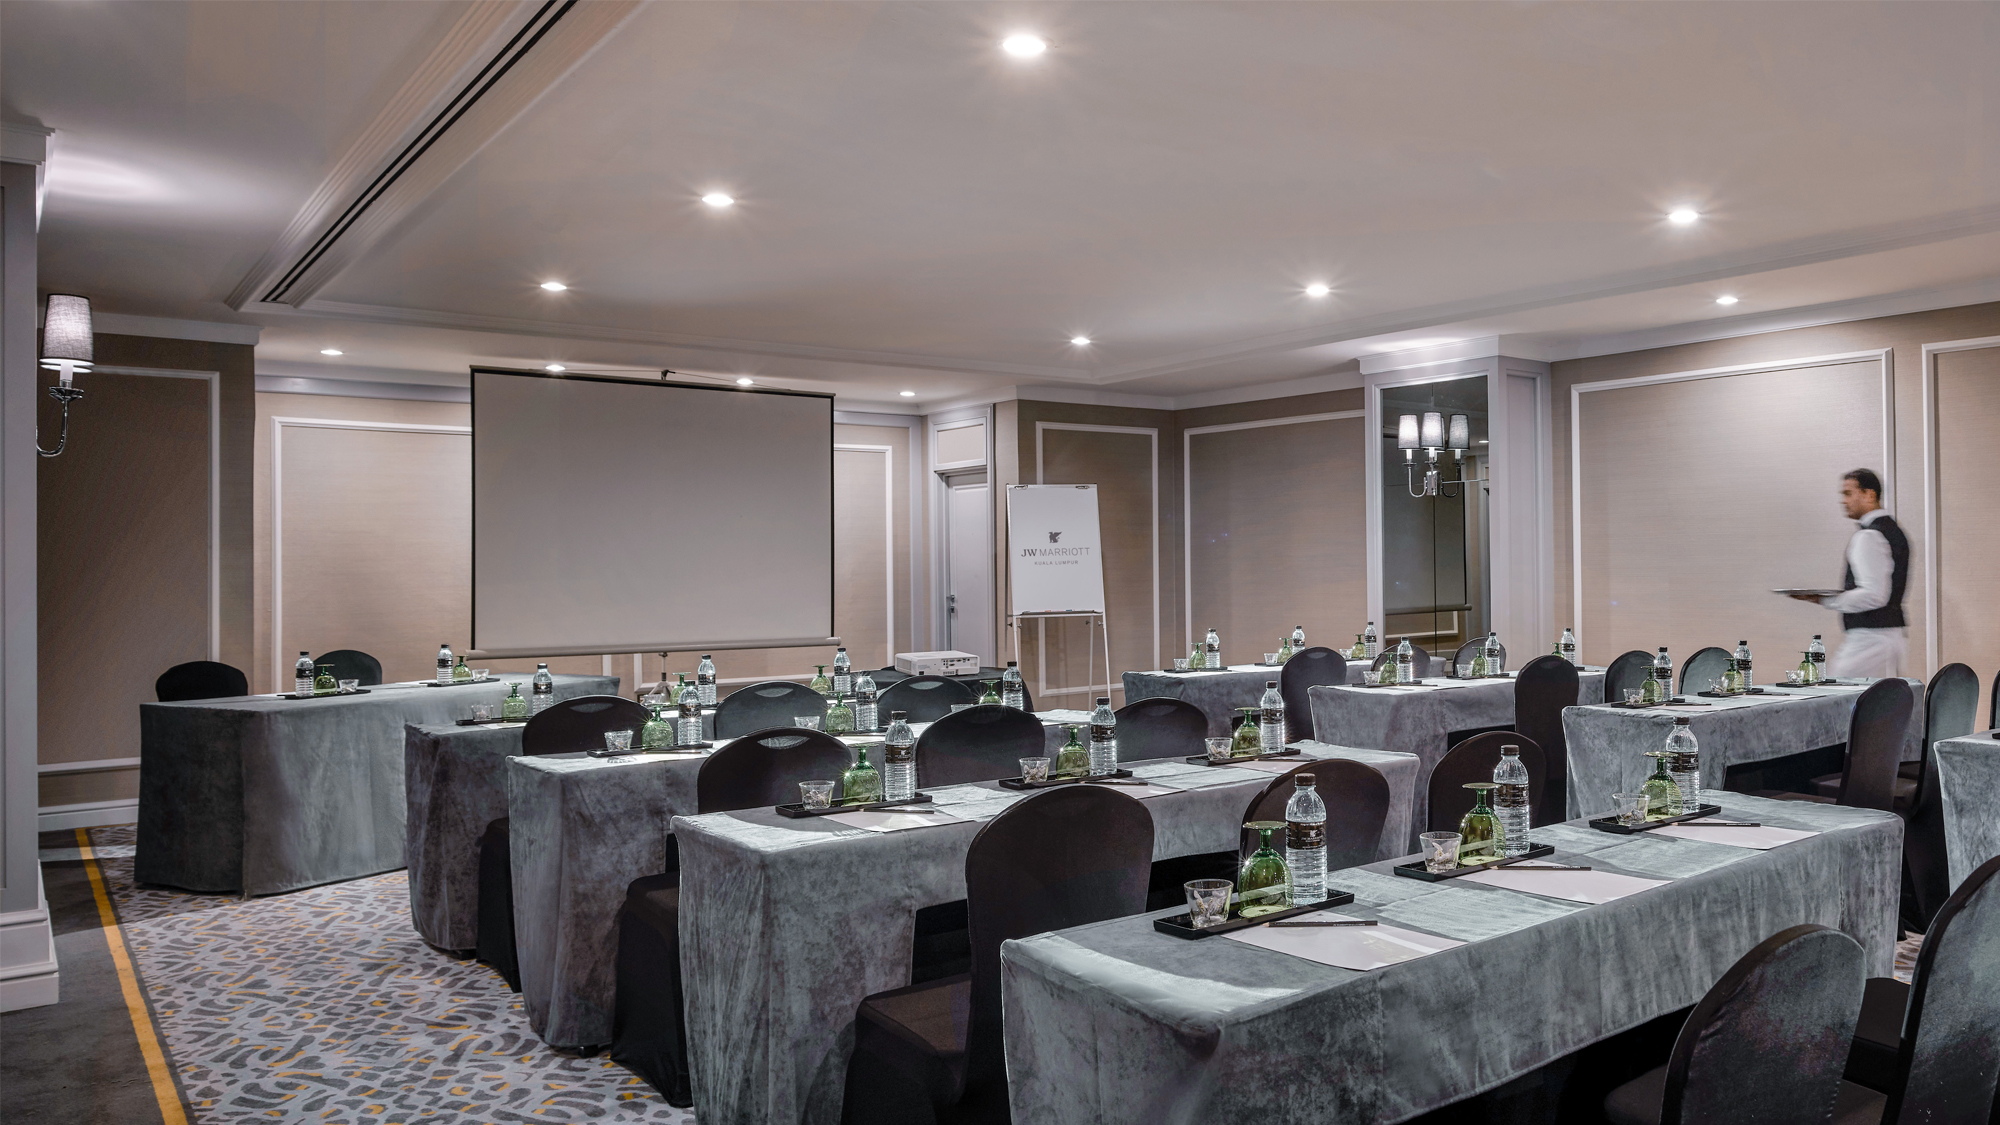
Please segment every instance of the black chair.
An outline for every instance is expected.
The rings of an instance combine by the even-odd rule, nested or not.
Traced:
[[[1457,648],[1452,656],[1450,665],[1446,671],[1446,676],[1455,676],[1460,666],[1471,662],[1485,643],[1485,637],[1477,637],[1466,642]],[[1499,650],[1502,670],[1506,665],[1506,649],[1503,643]]]
[[[714,737],[718,740],[732,739],[769,729],[793,726],[795,717],[805,715],[824,716],[828,704],[826,699],[807,685],[791,681],[774,680],[744,686],[719,700],[714,716]]]
[[[2000,729],[2000,671],[1996,671],[1992,685],[1988,719],[1987,730]]]
[[[1907,813],[1915,807],[1931,752],[1937,741],[1971,734],[1975,728],[1979,690],[1976,673],[1964,663],[1953,663],[1942,668],[1932,677],[1924,692],[1925,731],[1920,747],[1920,758],[1913,762],[1902,762],[1898,765],[1894,809],[1900,813]],[[1829,798],[1837,797],[1840,780],[1839,773],[1814,778],[1814,792]]]
[[[916,742],[917,783],[920,789],[1020,776],[1020,758],[1047,756],[1047,734],[1041,722],[1026,712],[996,705],[978,705],[944,715],[924,730]]]
[[[205,660],[182,663],[170,668],[156,679],[155,688],[159,702],[172,702],[244,696],[250,694],[247,678],[241,670],[227,664]]]
[[[1421,648],[1413,645],[1413,674],[1418,680],[1429,677],[1432,659],[1430,654]],[[1392,646],[1388,646],[1375,658],[1370,667],[1374,671],[1380,671],[1387,667],[1392,667],[1396,659],[1396,649]]]
[[[1121,764],[1143,760],[1204,755],[1208,726],[1207,716],[1196,706],[1184,700],[1168,697],[1153,697],[1129,703],[1115,712],[1119,759]]]
[[[1567,820],[1567,750],[1562,718],[1564,709],[1579,704],[1580,682],[1577,669],[1561,656],[1543,655],[1528,662],[1516,675],[1514,732],[1534,742],[1541,750],[1545,772],[1541,798],[1534,806],[1534,824],[1554,824]]]
[[[358,650],[340,649],[330,651],[315,658],[315,665],[331,664],[335,679],[356,679],[360,687],[379,686],[383,681],[383,674],[380,662],[370,654]]]
[[[1915,697],[1907,681],[1897,678],[1879,680],[1860,694],[1851,717],[1848,740],[1836,794],[1830,798],[1819,793],[1767,792],[1757,794],[1783,800],[1804,801],[1892,811],[1896,789],[1897,771]]]
[[[494,968],[514,992],[520,991],[511,873],[510,818],[502,817],[488,823],[479,841],[476,919],[476,958]],[[558,702],[529,720],[522,732],[522,755],[537,756],[603,748],[605,732],[620,730],[638,732],[650,715],[642,705],[618,696],[583,696]]]
[[[1696,651],[1683,662],[1678,681],[1684,693],[1695,693],[1709,689],[1711,683],[1721,679],[1728,669],[1733,655],[1731,651],[1719,647],[1711,646]]]
[[[1920,1122],[1985,1122],[1989,1111],[2000,1117],[1995,1088],[2000,1088],[2000,983],[1994,978],[2000,962],[2000,856],[1977,867],[1942,906],[1925,935],[1909,985],[1888,977],[1867,980],[1858,1023],[1846,1064],[1846,1079],[1888,1095],[1887,1125],[1915,1125]]]
[[[1520,756],[1530,775],[1530,810],[1542,807],[1547,771],[1544,752],[1537,744],[1516,732],[1481,733],[1458,743],[1433,767],[1427,785],[1428,831],[1456,831],[1461,818],[1476,804],[1473,792],[1462,787],[1469,782],[1492,781],[1494,768],[1501,760],[1502,746],[1513,745],[1520,747]]]
[[[1604,1100],[1605,1117],[1615,1125],[1703,1125],[1727,1122],[1755,1122],[1761,1125],[1874,1125],[1882,1120],[1883,1096],[1840,1078],[1862,997],[1863,951],[1851,937],[1822,925],[1801,925],[1779,932],[1740,958],[1695,1006],[1678,1035],[1667,1063],[1613,1090]]]
[[[681,982],[678,931],[679,874],[676,849],[669,847],[667,871],[631,882],[618,921],[611,1058],[649,1082],[671,1106],[692,1107]],[[830,734],[798,728],[775,728],[734,740],[703,761],[696,777],[697,810],[705,814],[797,802],[799,781],[838,778],[854,758],[848,747]]]
[[[1339,652],[1325,646],[1314,646],[1295,653],[1279,671],[1280,693],[1284,700],[1288,735],[1291,740],[1311,739],[1314,735],[1309,698],[1309,689],[1314,686],[1334,686],[1347,684],[1346,660]]]
[[[1623,701],[1625,691],[1640,689],[1648,677],[1654,655],[1641,650],[1630,650],[1615,658],[1606,668],[1604,684],[1606,702]]]
[[[953,704],[974,703],[979,696],[970,687],[958,680],[942,676],[927,675],[906,677],[878,693],[878,710],[884,716],[897,709],[905,712],[910,723],[934,722],[950,714]]]
[[[1043,791],[1008,807],[980,829],[969,847],[965,869],[972,952],[971,973],[868,996],[858,1008],[841,1120],[850,1125],[902,1125],[906,1122],[1006,1121],[1008,1112],[1001,1011],[1000,950],[1002,942],[1142,912],[1154,844],[1152,818],[1144,804],[1102,787],[1074,786]]]

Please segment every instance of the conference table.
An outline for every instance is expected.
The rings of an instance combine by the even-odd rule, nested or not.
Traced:
[[[1902,822],[1887,812],[1771,801],[1720,791],[1702,793],[1729,816],[1818,833],[1765,851],[1697,840],[1610,835],[1572,823],[1538,829],[1531,835],[1558,848],[1550,859],[1663,883],[1592,905],[1553,896],[1555,875],[1480,875],[1438,883],[1393,876],[1390,862],[1330,873],[1328,884],[1356,895],[1334,914],[1373,919],[1404,931],[1366,931],[1443,950],[1361,971],[1305,957],[1368,941],[1353,930],[1247,930],[1244,935],[1294,952],[1225,937],[1189,941],[1155,932],[1151,920],[1185,907],[1006,942],[1001,968],[1012,1120],[1018,1125],[1153,1125],[1158,1122],[1371,1123],[1405,1120],[1508,1082],[1582,1047],[1694,1003],[1749,949],[1787,927],[1813,922],[1842,930],[1862,944],[1870,977],[1890,975],[1896,939]],[[1395,945],[1387,959],[1412,955]]]
[[[1943,812],[1949,885],[1955,890],[1974,869],[2000,853],[2000,729],[1937,741],[1932,747]]]
[[[529,683],[530,673],[503,674],[485,682],[437,686],[421,683],[377,684],[360,693],[295,700],[266,695],[141,704],[140,784],[135,879],[199,892],[265,895],[375,874],[405,867],[405,724],[448,724],[481,703],[498,708],[512,683]],[[556,698],[617,693],[616,676],[556,675]]]
[[[971,841],[982,823],[1028,794],[981,782],[927,790],[947,816],[904,817],[917,826],[884,832],[831,818],[787,819],[768,809],[676,817],[680,870],[681,965],[696,1116],[704,1125],[750,1125],[838,1121],[855,1009],[867,995],[909,984],[914,920],[918,909],[965,898],[964,861]],[[1246,805],[1275,775],[1301,762],[1277,761],[1214,768],[1173,758],[1133,763],[1130,768],[1148,786],[1115,790],[1145,802],[1153,819],[1155,859],[1237,849]],[[1418,763],[1407,755],[1304,743],[1303,758],[1354,757],[1390,774],[1394,816],[1407,819]],[[880,814],[858,814],[857,820],[880,820]]]
[[[1415,755],[1420,762],[1412,829],[1404,850],[1416,850],[1416,834],[1426,830],[1428,819],[1427,781],[1432,770],[1454,744],[1475,731],[1513,726],[1515,719],[1515,672],[1496,677],[1473,679],[1426,678],[1409,685],[1370,687],[1358,685],[1312,687],[1308,692],[1315,739],[1337,745],[1370,747]],[[1579,701],[1602,701],[1605,675],[1601,668],[1579,668]]]
[[[1665,705],[1636,710],[1594,704],[1565,709],[1563,723],[1568,755],[1568,815],[1603,815],[1614,809],[1613,793],[1636,792],[1655,766],[1644,752],[1662,749],[1675,717],[1688,717],[1700,751],[1700,773],[1703,787],[1722,788],[1728,768],[1846,743],[1854,702],[1868,684],[1802,687],[1766,687],[1763,694],[1713,700],[1685,695],[1686,705]],[[1920,760],[1924,735],[1923,686],[1912,680],[1916,698],[1902,752],[1903,761]]]
[[[1283,665],[1242,664],[1215,670],[1197,670],[1186,672],[1147,670],[1122,672],[1125,703],[1129,704],[1142,699],[1164,697],[1181,699],[1194,704],[1209,718],[1209,736],[1221,737],[1229,734],[1241,709],[1259,706],[1268,681],[1277,680]],[[1351,661],[1346,664],[1347,683],[1361,683],[1368,661]],[[1312,732],[1291,732],[1302,739]]]

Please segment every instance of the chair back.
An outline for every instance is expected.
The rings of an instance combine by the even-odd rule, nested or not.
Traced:
[[[591,695],[559,701],[529,719],[522,733],[522,754],[532,756],[604,749],[604,733],[629,729],[636,736],[649,717],[648,711],[637,702],[613,695]]]
[[[992,704],[970,707],[935,720],[917,739],[915,759],[919,788],[993,780],[1020,775],[1019,758],[1046,756],[1047,736],[1042,723],[1027,712]]]
[[[156,679],[155,690],[159,702],[170,702],[244,696],[249,694],[247,678],[243,672],[228,664],[204,660],[182,663],[170,668]]]
[[[1976,673],[1965,663],[1954,663],[1941,668],[1932,678],[1926,688],[1925,701],[1925,734],[1923,748],[1926,759],[1937,740],[1967,736],[1974,732],[1977,718],[1979,687]]]
[[[1492,781],[1494,769],[1502,759],[1501,748],[1507,745],[1520,746],[1520,758],[1528,770],[1530,781],[1530,810],[1540,808],[1546,785],[1545,756],[1540,746],[1516,732],[1497,731],[1479,734],[1458,743],[1433,767],[1427,786],[1429,831],[1456,831],[1461,818],[1476,804],[1473,792],[1462,787],[1468,782]]]
[[[828,700],[808,686],[794,681],[775,680],[746,685],[719,700],[714,716],[714,734],[717,739],[731,739],[769,729],[794,726],[794,718],[803,715],[824,716]]]
[[[891,711],[904,711],[910,723],[934,722],[950,714],[952,703],[974,703],[978,696],[964,683],[947,677],[931,675],[905,677],[878,693],[878,709],[885,722]]]
[[[1605,702],[1622,701],[1624,691],[1640,689],[1648,676],[1654,655],[1641,650],[1631,650],[1620,655],[1607,666],[1605,677]]]
[[[1413,646],[1413,675],[1420,680],[1430,675],[1431,655],[1419,646]],[[1395,659],[1395,647],[1386,647],[1371,663],[1371,670],[1379,672],[1386,667],[1393,666]]]
[[[697,808],[701,814],[797,803],[800,799],[797,783],[810,780],[827,780],[836,782],[854,760],[853,752],[839,739],[825,732],[783,726],[734,739],[702,761],[696,777]]]
[[[1837,804],[1890,812],[1893,804],[1895,781],[1914,703],[1914,694],[1907,681],[1900,678],[1879,679],[1859,696],[1851,717],[1848,741]]]
[[[1542,655],[1524,665],[1516,676],[1514,731],[1534,742],[1541,749],[1545,770],[1541,799],[1534,804],[1534,824],[1552,824],[1567,820],[1567,754],[1562,711],[1579,703],[1580,681],[1576,668],[1560,656]]]
[[[1276,777],[1249,802],[1242,821],[1285,820],[1286,806],[1297,787],[1297,776],[1310,773],[1315,778],[1315,787],[1327,807],[1326,834],[1326,865],[1328,872],[1372,862],[1376,858],[1390,803],[1390,787],[1381,773],[1369,764],[1348,759],[1333,758],[1307,762]],[[1239,860],[1256,846],[1252,831],[1244,828],[1239,843]]]
[[[1334,686],[1347,684],[1346,659],[1338,652],[1326,646],[1313,646],[1295,653],[1279,671],[1280,692],[1284,702],[1288,735],[1291,740],[1310,739],[1314,734],[1308,691],[1312,686]]]
[[[356,679],[361,687],[380,685],[383,681],[382,667],[379,661],[371,655],[360,650],[340,649],[330,651],[315,658],[315,665],[331,664],[335,679]]]
[[[1865,957],[1859,945],[1845,934],[1818,924],[1788,928],[1759,944],[1727,970],[1694,1009],[1678,1034],[1666,1072],[1661,1125],[1754,1121],[1762,1125],[1819,1125],[1830,1120],[1861,1006]]]
[[[1942,1122],[1983,1122],[2000,1089],[2000,857],[1993,857],[1974,870],[1938,911],[1922,942],[1911,984],[1898,1060],[1899,1085],[1891,1094],[1884,1122],[1896,1125]]]
[[[1677,682],[1684,693],[1694,693],[1707,690],[1713,682],[1721,679],[1729,668],[1732,652],[1721,647],[1709,646],[1698,650],[1687,658],[1682,664]]]
[[[1001,1005],[1000,946],[1006,941],[1144,912],[1154,847],[1153,820],[1144,803],[1103,786],[1070,786],[1041,791],[1009,806],[982,827],[969,846],[965,866],[972,977],[967,1085],[1005,1083]]]
[[[1117,723],[1116,731],[1120,764],[1133,761],[1205,754],[1204,740],[1208,731],[1208,719],[1198,706],[1181,699],[1166,697],[1153,697],[1129,703],[1115,712]]]
[[[1987,729],[2000,729],[2000,671],[1996,671],[1992,684]]]
[[[1485,637],[1476,637],[1466,642],[1457,648],[1452,656],[1450,665],[1445,671],[1446,676],[1455,676],[1458,666],[1471,662],[1485,643]],[[1504,671],[1506,664],[1506,649],[1503,643],[1500,648],[1501,667]]]

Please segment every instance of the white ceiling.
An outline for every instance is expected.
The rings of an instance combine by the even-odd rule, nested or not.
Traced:
[[[57,129],[44,228],[44,288],[83,292],[115,312],[264,324],[260,371],[423,380],[460,376],[469,362],[711,372],[833,388],[854,404],[926,405],[1030,384],[1180,397],[1349,370],[1355,356],[1430,341],[1504,334],[1555,357],[1627,340],[1722,334],[1867,310],[2000,297],[2000,3],[1711,4],[791,3],[645,4],[547,88],[295,309],[228,302],[376,122],[476,3],[161,3],[7,3],[0,10],[5,118]],[[1041,59],[1013,60],[995,44],[1021,28],[1052,41]],[[740,202],[718,213],[696,199],[717,188]],[[1704,212],[1691,227],[1662,218],[1680,204]]]

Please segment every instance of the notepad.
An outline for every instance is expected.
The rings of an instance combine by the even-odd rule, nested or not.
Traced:
[[[1365,927],[1277,928],[1258,926],[1224,935],[1227,939],[1332,966],[1359,971],[1377,969],[1423,957],[1465,944],[1456,940],[1385,925]]]
[[[821,819],[854,828],[883,833],[918,828],[966,822],[959,817],[942,813],[905,813],[892,810],[863,810],[827,815]]]
[[[1787,829],[1771,826],[1744,828],[1703,826],[1701,821],[1691,821],[1654,829],[1650,834],[1687,840],[1729,845],[1741,848],[1768,850],[1817,835],[1816,831]]]
[[[1601,904],[1668,884],[1669,880],[1646,879],[1603,871],[1561,871],[1533,874],[1519,872],[1514,868],[1549,866],[1529,861],[1512,867],[1498,868],[1463,877],[1460,881],[1524,893],[1588,904]]]

